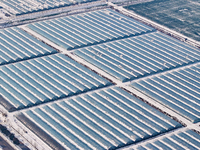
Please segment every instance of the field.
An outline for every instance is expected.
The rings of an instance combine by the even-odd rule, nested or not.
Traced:
[[[0,147],[9,144],[13,148],[17,146],[24,150],[28,148],[32,150],[64,150],[68,149],[75,150],[94,150],[135,149],[199,149],[200,142],[200,52],[198,48],[167,35],[154,28],[139,22],[141,16],[135,14],[121,7],[122,3],[116,5],[111,3],[104,7],[98,7],[105,2],[92,3],[96,0],[76,0],[77,3],[93,1],[87,6],[70,6],[70,11],[49,17],[46,10],[41,18],[36,18],[40,12],[35,13],[35,19],[28,18],[32,22],[24,21],[21,25],[17,24],[12,15],[16,15],[19,20],[26,16],[24,20],[31,15],[24,15],[34,11],[15,12],[9,17],[12,22],[0,30],[0,127],[3,136],[0,133]],[[151,17],[168,24],[174,30],[182,29],[186,32],[186,27],[192,28],[188,32],[196,29],[190,20],[184,17],[184,13],[190,18],[189,13],[200,3],[193,1],[160,1],[156,0],[145,4],[143,0],[136,0],[144,4],[136,5],[132,8],[147,17]],[[178,14],[179,20],[172,15],[167,16],[172,10]],[[50,2],[56,0],[47,0],[50,10]],[[14,4],[14,0],[9,0],[10,4]],[[170,6],[182,6],[175,9]],[[9,143],[7,144],[1,138],[2,137]],[[137,21],[133,16],[139,16]],[[56,6],[52,2],[52,9]],[[195,25],[198,26],[198,18]],[[187,26],[183,26],[186,21]]]
[[[127,9],[132,10],[136,13],[145,17],[149,19],[167,27],[178,32],[195,40],[200,41],[200,1],[196,0],[175,0],[177,1],[171,0],[155,0],[150,2],[142,3],[135,5],[126,6]]]

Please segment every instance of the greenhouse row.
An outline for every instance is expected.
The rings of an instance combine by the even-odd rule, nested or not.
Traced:
[[[53,104],[38,108],[29,110],[16,117],[25,123],[29,122],[28,126],[34,133],[37,126],[50,136],[43,139],[48,143],[52,138],[59,143],[58,147],[51,147],[58,150],[61,146],[65,149],[112,149],[141,141],[142,140],[149,138],[182,126],[180,124],[144,103],[128,93],[119,88],[114,87],[88,94],[71,99],[62,100],[62,102],[58,102]],[[36,131],[39,135],[43,134]]]
[[[80,49],[74,51],[74,54],[84,59],[90,63],[96,66],[105,71],[114,77],[122,81],[123,82],[128,81],[148,75],[156,73],[192,63],[196,62],[200,60],[200,53],[198,49],[178,41],[163,34],[159,32],[155,32],[151,33],[133,37],[124,39],[110,42],[103,44],[93,46]]]
[[[170,149],[198,149],[200,141],[200,126],[200,49],[169,36],[149,26],[110,8],[106,8],[69,15],[36,21],[18,26],[5,28],[0,30],[0,106],[1,118],[6,118],[2,122],[6,122],[11,132],[15,132],[16,137],[20,137],[25,144],[33,149],[53,149],[58,150],[73,149],[88,150],[97,149],[101,150],[106,149],[158,149],[162,147]],[[46,5],[55,7],[53,0],[47,0]],[[70,1],[59,0],[59,5],[64,5]],[[13,0],[5,1],[11,4]],[[45,1],[36,0],[41,3]],[[25,2],[21,7],[25,6]]]
[[[5,30],[0,30],[0,44],[1,48],[0,55],[0,65],[8,64],[11,63],[15,62],[43,56],[51,54],[57,53],[57,51],[46,45],[40,41],[36,39],[24,31],[16,27],[12,27],[14,28],[3,29]]]
[[[1,2],[3,6],[3,8],[9,12],[10,13],[17,16],[41,11],[55,9],[55,8],[59,8],[69,6],[76,5],[84,3],[93,2],[98,0],[25,0],[27,1],[21,0],[2,0]]]
[[[69,16],[35,23],[27,25],[27,27],[46,38],[47,39],[68,50],[79,48],[105,42],[133,36],[155,31],[154,29],[134,20],[120,14],[110,9],[103,9],[105,10],[100,10]]]
[[[0,67],[1,77],[2,91],[1,95],[14,107],[9,108],[10,112],[14,110],[28,107],[42,103],[58,99],[76,94],[83,92],[110,85],[111,83],[84,67],[62,54],[54,54],[56,55],[47,56],[20,62]]]
[[[200,92],[200,63],[184,67],[181,68],[176,70],[167,72],[154,76],[133,82],[131,85],[132,87],[137,89],[141,91],[145,94],[151,97],[157,101],[168,107],[174,111],[181,114],[181,115],[185,117],[189,120],[195,123],[199,122],[200,120],[200,100],[199,102],[200,95],[199,90]]]

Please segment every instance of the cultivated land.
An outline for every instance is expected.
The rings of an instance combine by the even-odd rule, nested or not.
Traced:
[[[175,0],[177,1],[171,0],[154,0],[152,1],[138,4],[134,5],[126,6],[125,8],[133,11],[138,14],[158,23],[167,27],[182,34],[191,38],[195,40],[200,41],[200,2],[197,0]]]

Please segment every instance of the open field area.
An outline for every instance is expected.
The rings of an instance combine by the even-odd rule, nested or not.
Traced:
[[[145,17],[160,24],[165,26],[178,32],[195,40],[200,41],[200,1],[196,0],[152,0],[154,1],[134,5],[126,6],[127,9],[132,10],[136,13]]]

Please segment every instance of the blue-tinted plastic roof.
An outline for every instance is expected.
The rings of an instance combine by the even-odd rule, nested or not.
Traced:
[[[11,14],[20,15],[36,12],[44,10],[49,10],[55,8],[56,8],[73,5],[76,4],[85,3],[94,1],[98,1],[96,0],[73,0],[73,2],[70,0],[24,0],[1,0],[1,1],[5,7],[5,9],[11,13]]]
[[[37,125],[46,134],[55,140],[66,149],[69,148],[74,150],[77,149],[111,149],[140,141],[170,130],[180,127],[180,124],[151,107],[118,87],[115,87],[86,94],[70,99],[43,106],[33,109],[24,112],[18,116],[18,119],[25,123],[31,130],[39,135],[43,136],[43,134],[33,130]],[[43,141],[49,143],[47,136]]]
[[[159,32],[155,32],[133,37],[124,39],[110,42],[80,49],[74,51],[75,54],[108,73],[114,77],[124,82],[130,80],[140,77],[159,72],[180,66],[180,65],[184,65],[195,62],[200,60],[200,53],[199,49],[195,48],[161,33]]]
[[[136,148],[134,149],[141,150],[149,150],[149,149],[153,150],[166,149],[170,150],[175,149],[180,149],[199,150],[200,146],[200,135],[191,130],[188,129],[185,131],[173,134],[169,136],[167,135],[160,138],[152,142],[148,142],[142,145],[140,145]]]
[[[79,14],[65,17],[34,23],[26,26],[58,45],[68,50],[73,49],[104,42],[118,39],[131,36],[142,34],[148,32],[156,30],[143,24],[135,20],[122,15],[117,12],[110,9],[105,9]]]
[[[0,71],[1,77],[0,81],[1,85],[0,95],[2,95],[0,103],[4,106],[10,111],[26,107],[53,100],[84,92],[98,88],[106,86],[111,84],[111,83],[79,64],[62,54],[56,54],[52,55],[11,64],[0,67]]]
[[[51,54],[57,53],[57,51],[46,45],[40,41],[31,36],[22,30],[16,27],[12,28],[8,28],[3,30],[0,30],[0,66],[6,64],[15,62],[32,58],[43,56]]]
[[[177,70],[171,71],[156,75],[143,79],[133,82],[130,86],[142,92],[148,96],[151,97],[160,103],[171,109],[189,120],[195,123],[200,121],[200,63],[196,63],[198,64],[191,65],[188,67],[184,67]]]

